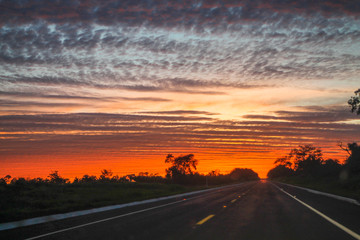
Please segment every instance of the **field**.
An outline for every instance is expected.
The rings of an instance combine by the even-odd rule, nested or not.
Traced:
[[[70,184],[49,184],[29,184],[19,185],[15,184],[0,186],[0,222],[6,222],[46,215],[93,208],[110,205],[124,203],[141,200],[176,194],[199,189],[201,187],[190,187],[172,184],[146,183],[92,183]]]

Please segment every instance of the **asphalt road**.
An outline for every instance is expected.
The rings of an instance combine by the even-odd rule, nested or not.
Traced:
[[[192,196],[186,199],[181,198],[94,214],[20,228],[0,232],[0,239],[153,239],[254,239],[287,240],[296,239],[317,240],[321,239],[332,240],[360,239],[360,206],[331,198],[311,193],[288,186],[263,181],[259,182],[251,182],[236,186]]]

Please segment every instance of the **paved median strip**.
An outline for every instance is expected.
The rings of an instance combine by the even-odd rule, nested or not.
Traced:
[[[211,215],[208,216],[197,223],[196,225],[201,225],[216,215],[211,214]]]

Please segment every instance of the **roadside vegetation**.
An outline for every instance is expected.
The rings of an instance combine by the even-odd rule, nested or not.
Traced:
[[[353,96],[348,100],[348,104],[350,107],[350,111],[357,114],[358,115],[360,115],[360,88],[354,92],[355,96]]]
[[[356,199],[360,202],[360,146],[356,142],[352,143],[348,143],[345,148],[342,143],[339,143],[339,147],[346,152],[348,156],[344,163],[340,164],[338,160],[334,159],[324,159],[323,154],[321,149],[310,145],[298,146],[300,147],[291,150],[289,154],[281,158],[278,158],[274,163],[276,166],[269,171],[267,175],[269,179],[306,187],[326,192],[344,196]],[[347,102],[351,112],[360,115],[360,88],[354,92],[355,96],[352,96]]]
[[[360,200],[360,146],[355,143],[349,143],[346,148],[341,144],[338,145],[348,153],[348,157],[344,163],[340,164],[338,160],[332,159],[324,159],[322,149],[309,145],[300,146],[291,150],[289,154],[281,158],[278,158],[274,163],[276,166],[269,171],[267,175],[269,179],[301,186],[348,197]]]
[[[77,177],[72,181],[61,176],[58,171],[54,171],[49,174],[47,178],[36,178],[32,179],[18,178],[13,178],[8,175],[0,179],[0,222],[7,222],[52,214],[68,212],[136,201],[166,196],[223,185],[245,181],[258,180],[259,178],[257,173],[250,169],[236,168],[228,174],[220,174],[219,171],[212,171],[207,174],[199,174],[196,170],[198,163],[193,154],[183,155],[176,157],[169,153],[164,161],[171,166],[166,170],[167,176],[163,177],[156,174],[150,174],[146,172],[142,172],[137,175],[133,174],[122,176],[114,175],[110,169],[102,169],[100,176],[90,175],[85,175],[80,178]]]

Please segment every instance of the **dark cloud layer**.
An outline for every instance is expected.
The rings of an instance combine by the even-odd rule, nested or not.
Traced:
[[[1,13],[0,18],[1,23],[22,24],[42,20],[52,23],[62,24],[70,22],[77,22],[85,24],[94,23],[109,25],[116,23],[125,23],[131,25],[136,25],[147,24],[166,27],[176,25],[191,26],[195,23],[199,26],[211,24],[216,25],[223,22],[228,23],[232,23],[242,21],[255,21],[272,15],[275,13],[284,14],[305,15],[303,16],[315,15],[319,13],[327,17],[340,17],[346,15],[358,16],[360,12],[360,4],[353,1],[335,0],[324,0],[316,1],[306,0],[289,2],[283,0],[261,1],[246,0],[242,1],[149,1],[145,0],[135,1],[130,0],[126,1],[46,1],[17,1],[10,0],[0,2]]]
[[[206,112],[188,111],[173,111],[141,114],[115,114],[93,113],[63,114],[13,115],[0,116],[2,136],[0,151],[3,155],[12,154],[38,154],[43,153],[50,149],[55,152],[64,153],[75,146],[80,149],[86,149],[90,144],[94,148],[109,151],[136,151],[140,148],[144,150],[155,146],[157,151],[163,151],[167,149],[201,149],[208,148],[234,150],[245,150],[250,147],[257,149],[274,149],[310,143],[320,143],[324,146],[330,146],[339,141],[358,140],[358,133],[360,129],[360,125],[338,122],[349,118],[330,118],[325,123],[324,119],[325,113],[316,116],[317,112],[276,112],[281,117],[258,116],[267,120],[257,120],[255,116],[244,116],[254,120],[220,120]],[[342,111],[338,110],[327,113],[330,115],[336,113],[340,115]],[[309,115],[314,115],[310,120]]]
[[[331,108],[320,108],[314,109],[310,107],[307,111],[297,111],[299,112],[291,111],[276,111],[274,116],[270,115],[244,115],[243,118],[253,119],[274,120],[278,120],[294,122],[305,123],[326,123],[339,122],[343,122],[351,120],[355,120],[358,118],[348,110],[345,106],[338,106]]]

